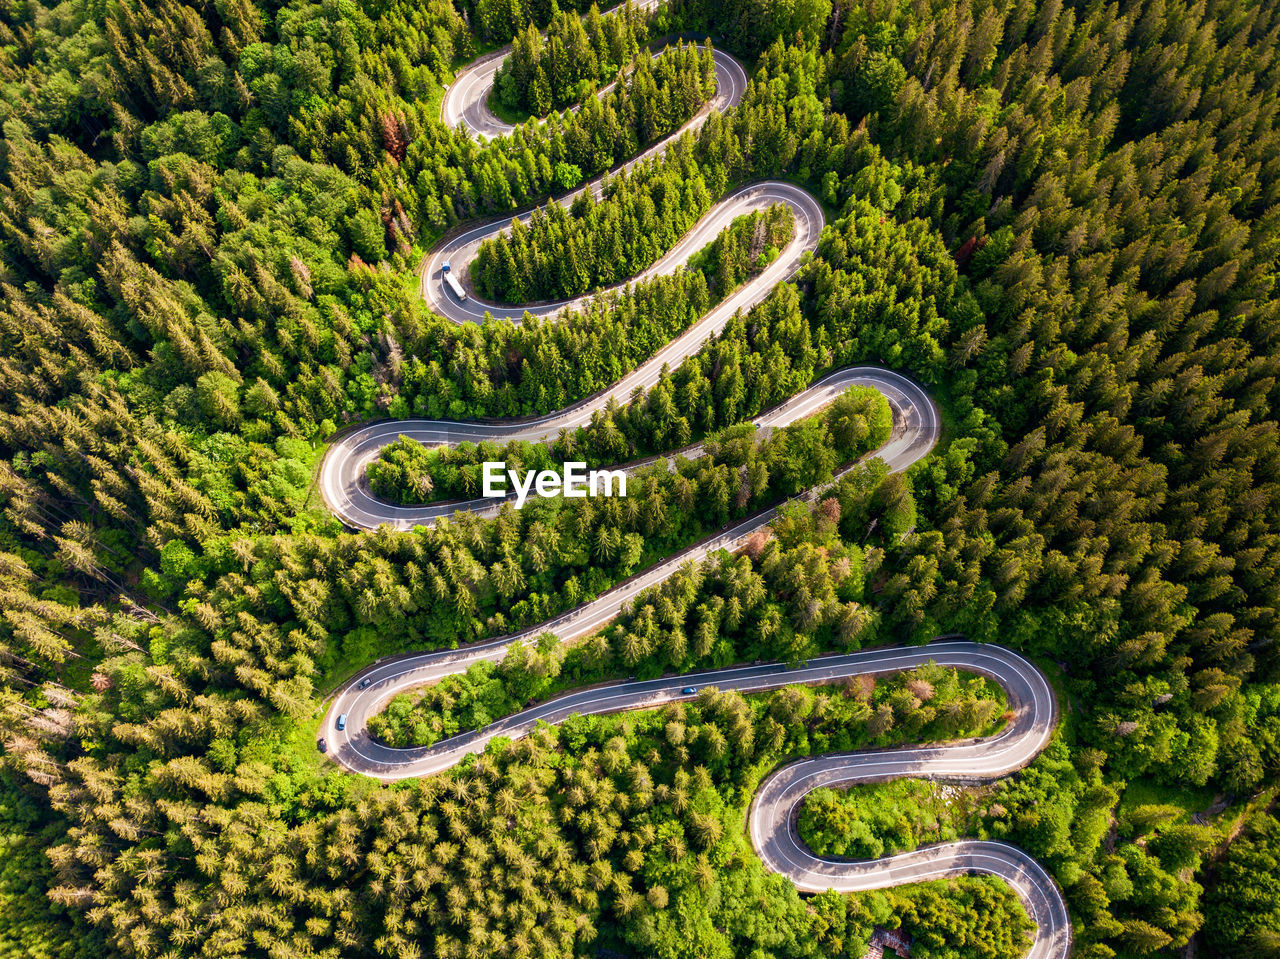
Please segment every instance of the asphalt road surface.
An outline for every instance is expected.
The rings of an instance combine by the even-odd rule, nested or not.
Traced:
[[[367,733],[367,721],[399,693],[484,660],[500,659],[509,643],[532,639],[533,632],[459,650],[417,655],[373,666],[354,679],[336,698],[324,727],[332,758],[350,770],[388,781],[431,775],[451,768],[469,754],[481,752],[494,737],[521,738],[541,722],[557,723],[574,714],[601,714],[653,707],[694,698],[708,688],[746,692],[769,690],[796,683],[828,683],[856,675],[898,672],[930,661],[988,676],[1006,689],[1012,718],[998,735],[943,745],[816,756],[780,767],[763,781],[752,804],[748,824],[752,844],[767,867],[789,877],[803,891],[854,891],[967,874],[991,874],[1003,878],[1020,898],[1037,927],[1027,955],[1033,959],[1066,959],[1071,943],[1070,923],[1060,891],[1045,870],[1025,853],[1004,843],[967,840],[937,845],[874,861],[834,861],[816,857],[799,838],[796,822],[803,797],[814,788],[910,777],[972,781],[995,780],[1027,765],[1048,743],[1056,721],[1056,703],[1050,686],[1035,666],[1006,648],[963,641],[938,641],[923,647],[876,649],[816,658],[797,668],[773,663],[607,685],[569,693],[478,730],[458,735],[430,747],[395,749],[376,742]],[[544,628],[566,638],[592,631],[607,619],[561,617]],[[339,731],[333,724],[339,714],[347,715],[346,729]]]
[[[997,736],[946,745],[818,756],[780,767],[763,781],[753,803],[748,826],[754,847],[767,867],[787,876],[803,891],[870,889],[970,873],[998,875],[1016,891],[1037,926],[1029,959],[1066,959],[1071,945],[1069,918],[1060,892],[1045,870],[1025,853],[1003,843],[965,840],[873,861],[839,862],[816,858],[797,836],[799,802],[814,788],[911,776],[972,781],[996,779],[1026,765],[1049,741],[1057,714],[1053,695],[1043,675],[1025,660],[1004,648],[944,640],[925,647],[864,651],[815,659],[798,669],[772,663],[580,690],[426,749],[392,749],[371,739],[366,724],[395,695],[487,660],[500,660],[512,644],[531,642],[547,631],[566,641],[598,631],[642,591],[718,549],[734,549],[778,514],[773,508],[753,515],[623,582],[597,599],[533,629],[455,650],[421,653],[376,663],[353,678],[336,696],[320,731],[334,760],[352,771],[389,781],[428,775],[448,769],[498,736],[520,738],[539,721],[556,722],[569,716],[649,708],[681,699],[684,687],[755,691],[907,669],[930,660],[992,677],[1009,695],[1013,718]],[[405,435],[428,444],[554,438],[561,429],[583,425],[612,398],[625,403],[635,388],[654,385],[664,365],[674,368],[720,330],[737,309],[748,310],[797,270],[803,252],[814,249],[824,222],[821,206],[810,194],[788,183],[753,183],[720,201],[681,241],[642,276],[674,272],[736,217],[780,201],[793,209],[796,236],[774,263],[609,390],[547,416],[509,423],[474,423],[415,419],[367,424],[334,440],[321,467],[320,489],[329,508],[349,526],[410,528],[462,510],[496,510],[493,499],[403,508],[374,498],[364,483],[365,468],[384,446]],[[941,423],[932,400],[913,380],[885,369],[858,367],[834,371],[789,401],[755,419],[757,426],[785,426],[819,409],[852,384],[881,390],[894,410],[894,433],[876,454],[898,471],[926,455],[936,443]],[[549,317],[586,299],[513,308],[455,297],[442,282],[441,266],[447,261],[463,278],[480,242],[508,227],[507,219],[463,231],[423,259],[421,292],[435,310],[458,322],[482,321],[487,315],[519,322],[526,311]],[[510,48],[504,48],[465,69],[448,90],[442,107],[446,123],[463,125],[482,138],[511,131],[486,105],[494,75]],[[717,94],[677,135],[742,99],[746,74],[734,59],[716,50]],[[628,164],[633,165],[672,142],[670,137]],[[347,716],[344,730],[335,728],[338,716]],[[600,192],[601,180],[582,187]]]
[[[511,51],[511,46],[507,45],[475,60],[456,75],[454,81],[448,86],[442,104],[442,119],[449,126],[463,126],[480,139],[490,139],[511,133],[517,127],[502,120],[490,109],[488,102],[497,72]],[[638,9],[655,9],[659,4],[659,0],[633,0],[633,6]],[[614,13],[619,6],[602,12],[606,15]],[[603,95],[611,84],[598,91]]]
[[[428,445],[466,442],[554,439],[562,429],[586,425],[595,411],[604,407],[612,397],[624,401],[635,386],[645,386],[650,373],[658,374],[649,361],[601,395],[558,412],[531,420],[503,423],[483,423],[417,419],[382,421],[365,425],[333,440],[321,465],[319,488],[329,509],[352,528],[372,529],[384,524],[401,529],[434,523],[438,519],[462,510],[483,513],[498,510],[503,500],[483,499],[402,507],[374,497],[367,485],[367,465],[388,445],[403,435]],[[752,421],[759,426],[779,427],[803,418],[824,406],[850,386],[874,387],[886,397],[894,414],[894,431],[889,442],[876,453],[895,471],[902,470],[928,453],[936,443],[941,425],[935,405],[920,386],[904,375],[872,367],[851,367],[831,372],[801,393]],[[689,458],[700,454],[700,446],[681,451]]]
[[[791,878],[801,891],[857,891],[973,873],[998,875],[1014,889],[1037,927],[1028,956],[1032,959],[1063,959],[1070,951],[1072,929],[1061,893],[1047,871],[1023,851],[1001,842],[967,840],[935,845],[873,861],[834,861],[815,856],[800,838],[796,824],[804,796],[818,787],[839,787],[905,777],[968,782],[996,780],[1025,766],[1048,744],[1056,721],[1055,699],[1046,678],[1031,663],[1005,648],[964,642],[942,641],[910,650],[867,651],[874,663],[870,671],[882,670],[881,654],[901,670],[929,658],[941,664],[987,675],[1006,689],[1013,718],[998,735],[945,745],[821,755],[779,767],[761,783],[753,802],[748,826],[753,846],[767,867]]]

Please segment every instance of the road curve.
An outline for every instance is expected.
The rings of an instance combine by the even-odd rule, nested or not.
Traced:
[[[904,652],[927,656],[940,664],[983,674],[998,682],[1008,694],[1013,718],[998,735],[955,744],[816,756],[781,766],[762,781],[753,800],[748,826],[752,843],[766,867],[789,877],[801,891],[860,891],[973,873],[992,874],[1004,879],[1021,899],[1037,929],[1027,959],[1065,959],[1071,948],[1071,924],[1060,889],[1042,866],[1022,850],[1001,842],[968,840],[934,845],[873,861],[828,860],[815,855],[800,838],[797,825],[803,797],[818,787],[840,787],[906,777],[940,780],[987,781],[1001,778],[1027,765],[1049,743],[1056,720],[1056,705],[1052,690],[1042,673],[1018,654],[997,646],[947,641]]]
[[[796,826],[800,802],[811,789],[912,776],[931,779],[994,780],[1025,766],[1047,745],[1055,726],[1056,704],[1050,685],[1034,665],[1003,647],[948,640],[917,647],[866,650],[816,658],[796,669],[774,662],[650,680],[622,682],[568,693],[499,721],[483,729],[461,734],[427,748],[395,749],[377,742],[367,733],[367,722],[391,697],[431,679],[462,671],[476,661],[500,659],[513,638],[459,650],[421,655],[371,667],[337,696],[325,725],[332,758],[350,770],[391,782],[446,771],[497,737],[522,738],[540,722],[556,723],[574,714],[601,714],[655,707],[692,697],[681,692],[687,687],[755,692],[798,683],[827,683],[852,676],[898,672],[931,662],[985,675],[1002,685],[1009,698],[1011,719],[998,735],[945,745],[824,755],[781,766],[761,782],[747,822],[753,846],[767,867],[791,878],[801,891],[856,891],[973,873],[996,875],[1005,880],[1020,898],[1036,926],[1028,959],[1066,959],[1071,945],[1070,921],[1060,891],[1047,872],[1024,852],[1004,843],[968,840],[932,846],[876,861],[840,862],[815,857],[799,837]],[[577,619],[549,627],[563,637],[598,629]],[[346,729],[338,731],[333,723],[337,715],[346,714]]]
[[[634,388],[651,386],[660,373],[669,347],[602,394],[558,412],[526,421],[489,423],[418,419],[380,421],[363,426],[333,440],[320,467],[319,488],[330,511],[351,528],[372,529],[384,524],[400,529],[429,524],[459,511],[496,512],[503,500],[486,499],[407,506],[393,504],[375,497],[366,485],[367,466],[388,445],[403,435],[429,445],[491,440],[502,443],[512,440],[538,441],[556,438],[561,430],[587,425],[593,413],[604,408],[611,398],[624,403]],[[751,421],[758,426],[779,427],[797,421],[826,405],[850,386],[872,387],[885,395],[894,414],[894,431],[889,442],[875,453],[895,471],[903,470],[933,449],[940,431],[940,420],[934,402],[916,382],[901,374],[873,367],[851,367],[829,373],[800,394]],[[682,451],[688,458],[700,454],[699,446]]]
[[[644,590],[720,548],[733,549],[778,514],[772,508],[752,516],[634,576],[593,601],[530,630],[458,649],[416,654],[368,667],[337,694],[320,730],[335,761],[352,771],[390,781],[442,772],[498,736],[522,737],[539,721],[557,722],[574,713],[605,713],[651,707],[684,698],[680,690],[690,685],[757,692],[799,682],[825,682],[858,674],[895,672],[931,661],[991,676],[1008,692],[1013,719],[998,736],[947,745],[813,757],[778,768],[763,781],[750,810],[749,829],[753,846],[767,867],[789,877],[803,891],[854,891],[971,873],[998,875],[1016,891],[1037,926],[1028,959],[1065,959],[1071,948],[1070,923],[1060,891],[1042,867],[1019,849],[997,842],[960,841],[870,862],[832,862],[812,855],[795,831],[801,798],[814,788],[901,777],[995,779],[1022,767],[1043,749],[1052,733],[1056,710],[1051,688],[1035,667],[1007,649],[945,640],[925,647],[866,651],[818,658],[793,671],[779,664],[748,666],[656,680],[622,683],[567,694],[486,727],[422,749],[392,749],[371,739],[366,722],[397,693],[466,669],[475,662],[500,660],[512,644],[530,642],[546,631],[566,640],[596,632]],[[781,201],[792,208],[797,235],[774,263],[609,390],[553,414],[518,422],[481,424],[436,420],[374,422],[347,433],[332,444],[321,467],[320,488],[328,507],[348,525],[359,528],[420,526],[459,510],[496,510],[493,499],[404,508],[375,499],[364,484],[365,468],[384,446],[405,435],[429,444],[485,440],[543,440],[585,423],[613,398],[625,403],[635,388],[653,386],[665,365],[674,368],[720,330],[737,309],[750,309],[798,268],[802,253],[815,247],[825,219],[813,196],[787,183],[749,185],[719,202],[680,243],[641,276],[673,272],[737,216]],[[928,454],[937,440],[941,424],[933,401],[916,383],[896,372],[857,366],[828,374],[808,389],[753,421],[759,426],[783,426],[815,411],[852,384],[880,389],[894,409],[894,433],[877,454],[898,471]],[[443,262],[464,273],[480,242],[507,228],[507,220],[467,230],[424,258],[420,271],[421,291],[433,308],[459,323],[493,317],[519,321],[527,310],[458,299],[440,283]],[[509,47],[473,63],[449,88],[442,108],[447,123],[461,123],[483,138],[511,131],[486,106],[494,76]],[[739,102],[747,80],[739,63],[716,50],[717,94],[678,134],[699,125],[711,112]],[[549,317],[585,299],[532,306],[527,311]],[[672,142],[669,138],[627,164],[633,165]],[[337,729],[337,717],[346,716],[345,729]],[[583,188],[601,191],[599,179]]]
[[[513,48],[508,44],[471,62],[456,75],[454,81],[448,85],[441,106],[442,120],[449,126],[463,126],[480,139],[489,139],[506,135],[514,131],[517,127],[500,119],[489,106],[489,98],[495,82],[496,74]],[[659,6],[661,0],[632,0],[632,7],[639,10],[653,10]],[[617,13],[624,6],[621,4],[601,12],[605,17]],[[600,89],[599,94],[606,93],[610,85]],[[546,30],[541,32],[545,40]]]
[[[775,263],[771,281],[758,278],[747,286],[765,293],[797,267],[800,253],[815,246],[824,222],[822,207],[808,192],[786,183],[769,183],[747,186],[718,201],[676,246],[645,271],[627,282],[672,273],[684,265],[690,256],[708,243],[735,218],[778,202],[791,206],[797,221],[796,237]],[[421,295],[435,311],[457,322],[480,322],[488,316],[520,322],[526,312],[547,318],[569,308],[580,307],[598,293],[559,302],[509,306],[483,301],[472,293],[462,302],[443,282],[442,266],[449,262],[452,271],[465,278],[480,243],[508,230],[512,219],[528,222],[533,210],[512,217],[502,217],[445,239],[423,258],[419,271]],[[623,165],[619,170],[627,170],[663,151],[683,133],[698,128],[712,114],[739,103],[748,85],[745,70],[735,58],[717,49],[713,50],[717,89],[699,111],[678,130]],[[608,176],[599,177],[556,201],[568,209],[580,194],[590,189],[599,199]],[[474,95],[483,104],[488,87]],[[464,111],[461,115],[469,125],[473,111]],[[460,81],[449,92],[460,89]]]

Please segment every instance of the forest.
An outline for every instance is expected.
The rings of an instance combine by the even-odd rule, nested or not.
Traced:
[[[648,36],[648,18],[645,13],[629,5],[607,17],[601,15],[598,5],[593,4],[585,16],[579,17],[571,10],[557,11],[546,24],[545,35],[533,21],[512,37],[511,51],[496,73],[492,95],[505,110],[540,117],[555,109],[582,102],[601,81],[611,81],[625,68],[632,66]],[[635,62],[634,69],[647,69],[647,63]]]
[[[469,275],[479,294],[492,301],[522,304],[535,301],[565,299],[619,283],[646,270],[711,207],[711,198],[697,172],[655,164],[638,167],[609,182],[599,203],[589,190],[578,194],[568,211],[554,203],[534,211],[527,224],[513,219],[510,230],[481,243]],[[753,231],[746,257],[736,251],[748,223],[724,231],[732,236],[708,249],[708,264],[701,272],[712,274],[721,287],[738,285],[733,280],[753,266],[762,266],[760,258],[789,240],[793,225],[789,211],[778,209],[748,224]],[[732,270],[730,275],[716,276],[719,270]]]
[[[887,410],[863,409],[864,434],[822,418],[759,442],[746,422],[845,364],[877,364],[912,375],[939,401],[944,442],[904,475],[870,459],[739,553],[682,570],[585,643],[539,646],[394,707],[383,721],[388,741],[427,741],[585,682],[963,634],[1020,650],[1052,675],[1061,708],[1058,734],[1038,760],[985,793],[964,822],[904,834],[898,822],[919,796],[874,792],[865,816],[842,794],[815,794],[809,813],[851,855],[963,833],[1015,843],[1045,866],[1066,897],[1080,959],[1275,956],[1280,602],[1280,132],[1280,11],[1274,3],[1039,0],[681,0],[617,15],[542,0],[379,0],[375,3],[29,0],[0,10],[0,957],[59,959],[231,956],[860,956],[874,926],[907,929],[922,959],[1023,956],[1029,920],[1008,885],[974,876],[859,894],[806,896],[761,866],[743,832],[744,811],[765,772],[800,755],[988,729],[990,689],[944,716],[943,676],[866,689],[712,693],[661,710],[570,720],[437,776],[384,789],[323,759],[314,745],[327,694],[380,656],[454,646],[537,626],[748,511],[808,488],[880,442]],[[821,200],[828,224],[798,272],[645,390],[529,455],[620,463],[713,436],[711,454],[646,480],[628,501],[548,502],[407,532],[346,530],[322,507],[314,474],[335,431],[380,417],[491,418],[545,414],[597,393],[687,329],[787,241],[785,216],[734,225],[680,273],[625,285],[723,195],[763,177],[800,183]],[[516,302],[624,285],[554,321],[449,323],[418,297],[416,266],[448,230],[535,213],[475,265]],[[441,98],[467,63],[515,40],[501,110],[550,116],[488,141],[442,122]],[[404,446],[386,455],[383,495],[406,502],[464,496],[479,449],[437,455]],[[750,78],[742,97],[630,171],[618,169],[699,114],[713,92],[694,36],[736,56]],[[561,208],[553,201],[604,175],[604,192]]]
[[[1209,893],[1206,911],[1207,938],[1217,949],[1234,951],[1247,959],[1258,959],[1275,954],[1280,938],[1280,890],[1276,887],[1280,873],[1280,820],[1271,812],[1263,811],[1247,822],[1244,836],[1233,844],[1215,869],[1215,881]]]

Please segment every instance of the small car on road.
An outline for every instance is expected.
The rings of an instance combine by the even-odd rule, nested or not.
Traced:
[[[346,712],[338,716],[336,727],[340,731],[345,729],[348,715]]]
[[[327,744],[326,739],[322,738],[318,740],[318,750],[322,753],[327,753]]]
[[[681,695],[693,695],[697,693],[697,688],[693,686],[684,687],[681,691]]]
[[[359,683],[358,689],[362,690],[368,688],[372,681],[371,677],[367,677]]]

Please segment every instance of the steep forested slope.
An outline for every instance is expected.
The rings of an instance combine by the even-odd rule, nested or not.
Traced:
[[[839,734],[819,705],[722,699],[621,724],[581,723],[495,753],[463,772],[386,792],[321,766],[310,741],[321,689],[388,651],[453,644],[532,624],[595,593],[638,563],[641,533],[655,552],[735,511],[694,502],[674,475],[660,513],[628,515],[616,500],[566,511],[545,506],[428,531],[345,533],[315,504],[312,470],[325,440],[339,426],[375,415],[512,416],[547,411],[599,390],[703,311],[715,292],[700,273],[619,295],[564,322],[456,327],[428,313],[410,282],[419,253],[443,232],[472,217],[507,217],[623,162],[679,124],[705,97],[659,69],[577,110],[486,144],[439,122],[440,98],[454,68],[553,14],[552,3],[12,2],[0,8],[0,947],[18,956],[585,954],[628,945],[647,954],[840,955],[891,915],[910,923],[927,955],[1004,955],[1017,924],[1006,890],[974,882],[808,904],[765,873],[739,838],[741,808],[760,767]],[[753,178],[787,176],[818,193],[832,221],[796,281],[781,288],[645,394],[566,439],[603,462],[733,425],[795,393],[823,369],[864,360],[913,372],[944,399],[948,444],[905,477],[858,473],[811,517],[792,517],[759,575],[788,589],[756,597],[741,644],[726,620],[697,611],[735,597],[724,581],[758,574],[718,565],[683,586],[670,619],[691,636],[709,620],[735,650],[801,656],[838,642],[917,641],[947,630],[1000,640],[1059,664],[1070,715],[1061,743],[1007,786],[991,834],[1013,839],[1043,860],[1063,886],[1078,922],[1077,953],[1101,959],[1181,948],[1202,922],[1201,856],[1213,828],[1142,817],[1128,795],[1247,797],[1278,776],[1280,11],[1273,2],[680,2],[654,16],[649,36],[706,32],[748,61],[752,78],[742,106],[714,117],[654,163],[655,178],[698,183],[710,200]],[[1208,947],[1219,948],[1245,923],[1222,903],[1274,844],[1264,824],[1214,874]],[[594,283],[621,280],[619,258],[634,268],[638,250],[599,251]],[[630,629],[637,662],[682,664]],[[553,103],[572,101],[570,76],[551,86]]]

